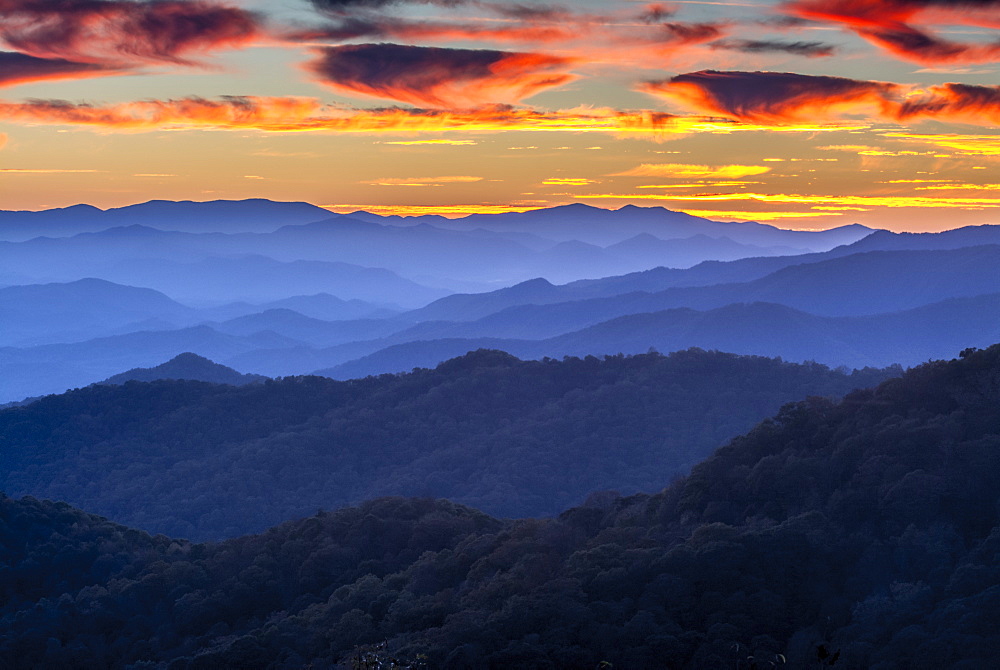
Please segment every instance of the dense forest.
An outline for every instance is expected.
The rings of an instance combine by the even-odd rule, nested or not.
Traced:
[[[287,523],[255,536],[198,545],[125,528],[58,503],[1,498],[0,666],[15,668],[358,668],[385,667],[472,668],[759,668],[994,669],[1000,640],[1000,347],[964,351],[960,360],[927,363],[873,389],[854,391],[838,402],[816,397],[788,405],[659,493],[624,497],[602,492],[553,519],[501,520],[443,500],[385,498]],[[179,395],[186,386],[142,386]]]
[[[318,377],[288,378],[240,387],[172,380],[85,388],[0,412],[0,491],[60,500],[144,530],[197,540],[218,539],[259,531],[283,521],[385,495],[412,495],[449,498],[500,516],[553,515],[603,488],[628,493],[656,491],[726,441],[776,411],[783,403],[810,395],[839,396],[855,388],[873,385],[902,370],[864,370],[848,374],[815,364],[793,364],[771,359],[692,350],[669,355],[523,361],[498,351],[478,351],[429,369],[344,382]]]

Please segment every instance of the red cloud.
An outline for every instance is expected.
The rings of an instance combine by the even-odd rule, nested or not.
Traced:
[[[784,9],[802,18],[842,24],[863,38],[903,59],[924,64],[988,62],[1000,58],[1000,43],[964,43],[945,40],[916,25],[921,18],[933,23],[970,23],[976,25],[997,25],[996,11],[1000,6],[1000,0],[884,0],[877,2],[866,0],[796,0],[785,5]]]
[[[572,62],[567,59],[542,54],[407,46],[392,44],[362,44],[318,49],[319,58],[306,66],[325,85],[351,95],[362,95],[432,106],[467,105],[488,102],[518,101],[541,91],[570,81],[574,77],[563,70]]]
[[[761,122],[778,122],[828,120],[834,118],[841,112],[859,107],[873,107],[882,114],[888,113],[894,97],[898,94],[900,87],[891,83],[857,80],[827,76],[813,76],[791,73],[769,72],[724,72],[707,70],[673,77],[668,80],[644,83],[643,90],[669,99],[706,114],[722,116],[742,121]]]
[[[94,63],[123,63],[150,61],[184,62],[187,55],[219,48],[238,47],[256,38],[260,34],[259,20],[255,14],[241,9],[199,0],[160,0],[152,2],[134,2],[126,0],[0,0],[0,37],[14,49],[36,57]]]

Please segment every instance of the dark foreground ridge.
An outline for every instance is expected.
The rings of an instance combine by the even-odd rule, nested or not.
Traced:
[[[789,405],[660,493],[625,498],[603,493],[553,519],[502,521],[442,500],[389,498],[284,524],[260,535],[200,545],[126,529],[58,503],[0,498],[0,550],[5,568],[0,586],[0,666],[15,668],[293,668],[374,667],[352,662],[365,654],[431,668],[567,668],[662,668],[809,667],[974,669],[995,667],[1000,634],[1000,462],[1000,345],[984,351],[965,351],[961,360],[925,364],[871,390],[852,392],[840,404],[817,398]]]
[[[593,490],[614,489],[627,493],[656,491],[733,437],[776,411],[782,404],[811,395],[840,396],[855,388],[873,385],[902,370],[864,370],[849,375],[820,365],[798,365],[771,359],[691,350],[670,355],[522,361],[500,351],[477,351],[429,369],[344,382],[318,377],[286,378],[237,388],[192,381],[162,381],[91,387],[43,399],[28,406],[0,413],[0,492],[66,501],[136,528],[197,540],[220,539],[260,531],[283,521],[385,495],[414,495],[449,498],[499,516],[551,516],[584,500]]]

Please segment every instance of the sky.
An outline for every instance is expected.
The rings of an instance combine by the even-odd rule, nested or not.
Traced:
[[[628,0],[581,0],[561,3],[478,0],[156,0],[0,0],[0,210],[37,210],[86,203],[107,209],[150,200],[269,199],[307,201],[343,213],[361,209],[383,214],[468,214],[524,210],[580,202],[599,207],[660,206],[718,220],[757,220],[785,228],[824,229],[854,223],[900,231],[935,231],[976,224],[1000,224],[1000,66],[1000,0],[786,0],[635,2]]]

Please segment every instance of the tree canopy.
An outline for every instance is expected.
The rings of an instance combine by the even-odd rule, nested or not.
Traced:
[[[443,499],[384,498],[286,523],[255,536],[199,545],[128,529],[57,503],[0,498],[4,598],[0,598],[0,666],[16,668],[302,668],[362,667],[363,659],[396,659],[402,667],[469,668],[682,668],[737,667],[994,668],[1000,635],[1000,462],[1000,345],[948,362],[929,363],[871,389],[851,392],[840,402],[815,397],[788,405],[657,494],[599,494],[551,519],[500,520]]]

